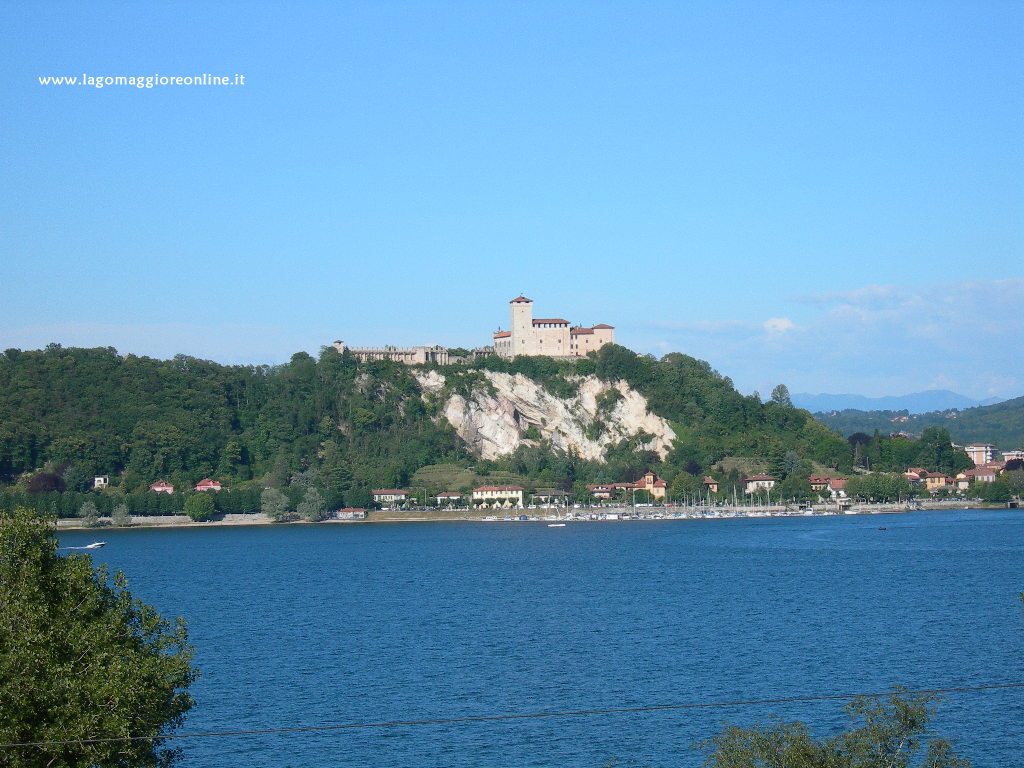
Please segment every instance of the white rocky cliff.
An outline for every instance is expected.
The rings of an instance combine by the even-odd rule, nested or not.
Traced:
[[[579,377],[577,395],[565,399],[554,396],[537,383],[521,375],[481,371],[493,388],[493,393],[482,386],[475,387],[469,397],[446,390],[446,377],[434,371],[415,373],[426,397],[444,397],[441,411],[473,453],[483,459],[492,459],[513,453],[519,446],[537,442],[527,437],[527,431],[549,441],[558,451],[573,451],[583,458],[596,461],[604,460],[606,449],[624,439],[633,438],[642,432],[652,436],[642,447],[655,451],[663,458],[668,454],[675,436],[669,422],[649,411],[647,400],[623,381],[613,383],[603,382],[594,377]],[[619,395],[607,395],[613,388]]]

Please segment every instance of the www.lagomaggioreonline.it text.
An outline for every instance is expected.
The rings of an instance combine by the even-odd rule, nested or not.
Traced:
[[[139,89],[149,89],[169,86],[204,87],[245,86],[245,74],[223,75],[216,75],[205,73],[194,75],[91,75],[84,72],[81,76],[51,75],[37,77],[40,86],[83,86],[99,89],[107,87],[133,87]]]

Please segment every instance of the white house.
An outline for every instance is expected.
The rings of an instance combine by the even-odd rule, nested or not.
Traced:
[[[516,507],[522,508],[524,506],[523,497],[524,487],[509,485],[507,486],[483,486],[473,489],[472,499],[475,504],[481,504],[491,506]]]

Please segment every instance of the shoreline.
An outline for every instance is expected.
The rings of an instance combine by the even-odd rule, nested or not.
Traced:
[[[326,519],[315,523],[303,520],[274,522],[261,513],[227,514],[206,522],[194,521],[183,515],[153,516],[135,516],[129,526],[113,526],[109,518],[100,518],[99,524],[93,527],[82,526],[77,518],[57,519],[57,531],[92,531],[274,526],[355,525],[382,523],[468,522],[573,522],[578,523],[766,519],[817,517],[834,517],[903,514],[919,511],[1006,509],[1006,506],[959,500],[941,500],[910,506],[906,504],[859,504],[840,511],[833,505],[815,505],[810,512],[779,505],[768,507],[659,507],[638,509],[631,507],[609,507],[570,509],[568,515],[560,514],[563,510],[520,509],[498,510],[412,510],[406,513],[389,510],[368,510],[368,518],[361,520]],[[519,520],[524,514],[529,520]]]

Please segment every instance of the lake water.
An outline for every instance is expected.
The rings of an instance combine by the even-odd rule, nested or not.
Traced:
[[[540,523],[454,523],[107,531],[95,559],[126,572],[133,592],[167,616],[186,616],[202,676],[193,691],[198,703],[182,731],[193,732],[752,699],[883,690],[895,684],[923,688],[1024,680],[1024,515],[1015,511],[957,511],[875,516],[740,520],[582,523],[554,529]],[[703,756],[694,746],[729,722],[747,725],[777,717],[804,720],[819,734],[832,733],[847,722],[840,702],[813,703],[339,731],[288,735],[183,740],[184,765],[197,768],[220,766],[587,766],[700,766]],[[978,767],[1024,765],[1024,691],[1008,690],[948,696],[934,724]],[[61,534],[63,544],[84,544],[99,537],[95,532]]]

